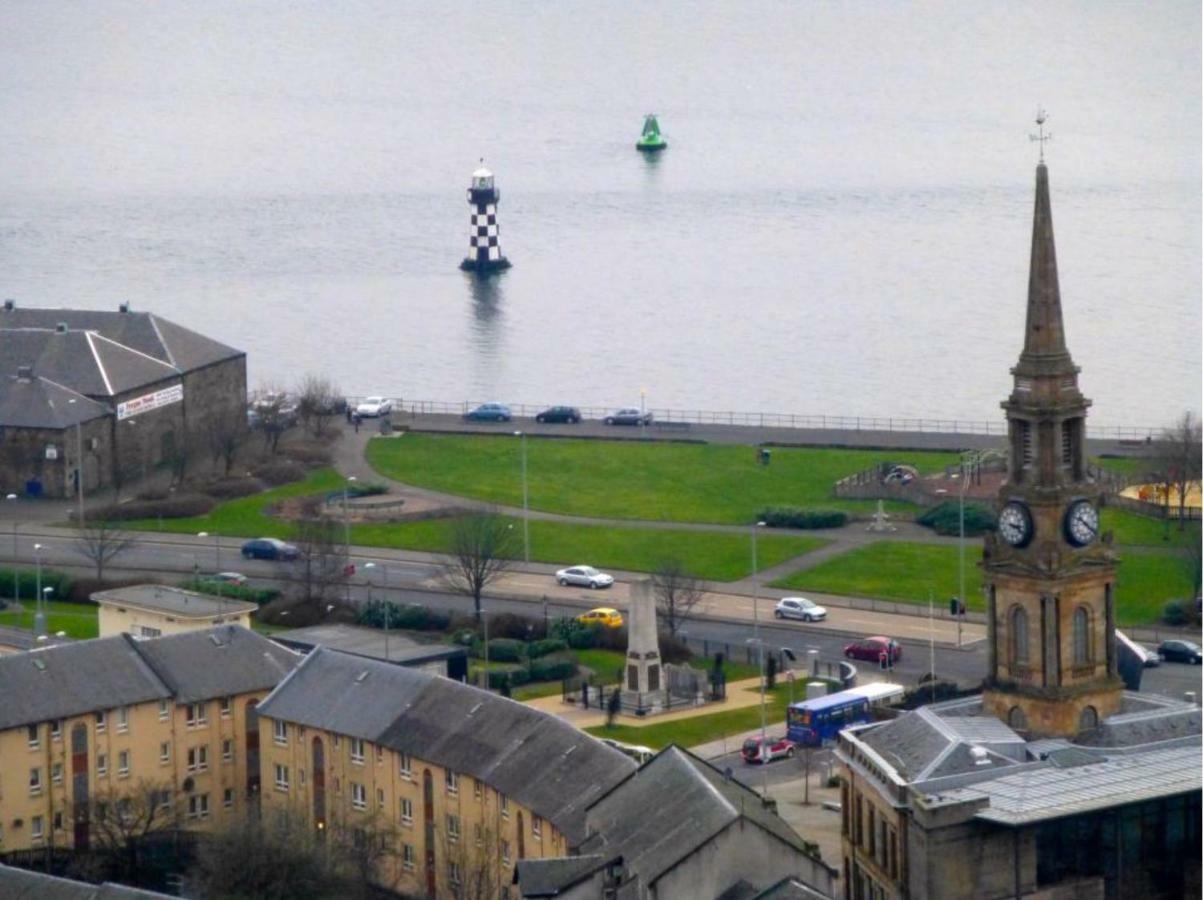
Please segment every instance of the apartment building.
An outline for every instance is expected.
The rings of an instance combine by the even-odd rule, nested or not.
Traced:
[[[0,858],[31,850],[89,847],[95,817],[128,804],[155,802],[185,829],[208,829],[257,802],[259,783],[259,729],[256,706],[296,664],[301,657],[248,630],[229,624],[218,628],[143,640],[126,635],[41,648],[0,658]]]
[[[636,769],[633,761],[561,720],[502,697],[438,676],[320,647],[311,652],[258,708],[262,724],[263,816],[299,816],[318,832],[349,828],[387,848],[376,867],[378,884],[413,896],[444,897],[471,890],[473,896],[518,896],[511,884],[518,860],[566,856],[586,837],[585,808]]]

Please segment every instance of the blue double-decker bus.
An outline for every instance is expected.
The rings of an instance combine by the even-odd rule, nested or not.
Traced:
[[[880,683],[858,688],[853,688],[826,696],[792,704],[787,711],[787,736],[790,741],[803,746],[819,746],[828,741],[834,741],[840,730],[850,726],[871,721],[871,707],[901,697],[904,691],[900,685]]]

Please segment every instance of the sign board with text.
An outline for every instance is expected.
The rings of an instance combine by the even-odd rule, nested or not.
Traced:
[[[183,401],[183,385],[176,385],[152,393],[133,398],[117,405],[117,420],[123,420],[145,412]]]

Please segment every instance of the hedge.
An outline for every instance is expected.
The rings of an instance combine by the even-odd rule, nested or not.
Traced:
[[[535,660],[531,663],[530,670],[531,680],[538,681],[553,681],[566,679],[575,675],[577,670],[576,663],[561,657]]]
[[[920,524],[930,528],[939,534],[957,536],[960,532],[960,501],[945,501],[924,512],[916,521]],[[970,536],[978,536],[986,532],[995,530],[996,524],[996,517],[991,509],[978,503],[965,503],[964,508],[965,535]]]
[[[506,638],[496,638],[488,641],[488,656],[490,660],[501,662],[517,662],[522,659],[524,647],[522,642]]]
[[[184,518],[205,515],[216,506],[215,498],[202,494],[178,494],[161,500],[138,500],[107,506],[91,512],[90,517],[92,521],[114,521],[140,519],[171,518]]]
[[[259,588],[228,583],[221,583],[211,579],[203,579],[185,581],[180,585],[184,589],[228,599],[250,602],[262,606],[278,598],[282,592],[278,589],[272,588]]]
[[[66,600],[71,599],[73,579],[64,573],[42,567],[41,574],[41,588],[54,587],[51,599]],[[36,600],[38,586],[37,573],[36,569],[16,569],[18,598],[24,600]],[[0,569],[0,599],[6,602],[13,600],[14,569]]]
[[[810,529],[837,528],[846,525],[848,514],[840,510],[815,508],[804,508],[788,506],[763,508],[760,513],[760,519],[769,527],[777,528]]]
[[[511,688],[523,685],[530,681],[530,676],[525,669],[502,670],[490,669],[488,675],[488,681],[490,689],[501,690],[506,683]],[[474,677],[469,680],[474,684],[479,683],[479,674],[474,672]]]
[[[391,601],[373,600],[360,607],[356,617],[356,624],[383,629],[386,621],[385,611],[387,606],[387,625],[391,629],[426,631],[445,631],[450,623],[450,615],[416,604],[400,605]]]
[[[537,659],[552,653],[564,651],[568,649],[568,645],[566,641],[555,638],[548,638],[543,640],[535,641],[530,645],[529,652],[530,659]]]

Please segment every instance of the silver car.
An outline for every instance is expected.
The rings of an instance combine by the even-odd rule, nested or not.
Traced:
[[[590,566],[579,565],[557,571],[556,578],[559,584],[563,586],[573,585],[586,587],[592,589],[607,588],[613,585],[614,579],[611,575],[601,572]]]
[[[779,619],[794,618],[804,621],[819,621],[825,619],[828,611],[823,607],[804,597],[788,597],[782,599],[777,605],[774,612],[775,617]]]

